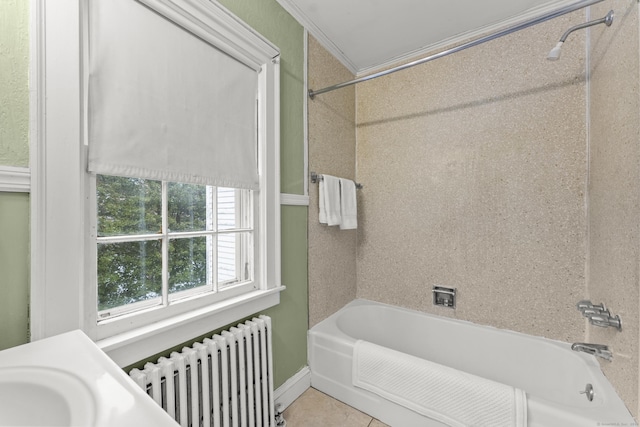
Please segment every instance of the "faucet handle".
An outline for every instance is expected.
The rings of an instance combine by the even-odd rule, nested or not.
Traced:
[[[596,310],[602,312],[608,311],[607,310],[605,306],[604,303],[602,303],[598,305],[594,304],[589,300],[580,300],[576,305],[577,309],[582,312],[584,313],[585,310]]]
[[[619,314],[614,317],[607,315],[601,315],[598,314],[589,316],[589,320],[592,325],[600,327],[614,327],[620,331],[622,330],[621,320]]]
[[[580,300],[576,305],[577,309],[581,311],[587,308],[589,308],[593,307],[593,305],[590,300]]]
[[[602,310],[598,308],[587,308],[581,311],[583,316],[586,317],[590,317],[594,316],[599,315],[610,317],[610,312],[608,309]]]

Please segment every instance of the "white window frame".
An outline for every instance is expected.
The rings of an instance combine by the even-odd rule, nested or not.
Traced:
[[[131,329],[162,320],[167,317],[223,301],[261,288],[261,278],[250,277],[250,280],[234,283],[219,282],[214,278],[211,286],[205,285],[174,293],[168,293],[155,298],[112,308],[104,311],[114,314],[105,318],[100,316],[101,311],[97,311],[97,317],[90,319],[88,326],[96,325],[96,337],[100,340]],[[96,209],[96,175],[88,174],[89,191],[87,197],[89,204],[87,212],[87,222],[90,226],[90,232],[87,239],[88,256],[85,262],[87,269],[87,305],[92,301],[97,301],[98,296],[97,271],[97,246],[96,231],[98,219]],[[184,232],[172,232],[167,230],[166,233],[155,234],[149,238],[150,234],[107,236],[102,242],[139,241],[148,240],[169,242]],[[254,218],[260,216],[259,207],[250,201],[247,191],[232,189],[236,198],[247,198],[245,205],[251,209],[250,215]],[[251,244],[252,253],[244,253],[244,248],[240,248],[244,254],[234,253],[237,270],[240,260],[250,258],[251,265],[259,255],[256,245]],[[210,236],[216,241],[221,234],[227,234],[226,230],[220,230],[216,227],[215,231],[204,232],[196,231],[187,233],[196,237]],[[229,230],[230,234],[239,234],[250,233],[255,241],[255,229],[251,219],[251,228],[241,230]],[[164,180],[162,185],[163,199],[167,200],[168,186]],[[165,216],[167,207],[163,202],[162,215]],[[241,212],[235,211],[237,225]],[[242,205],[241,200],[237,205]]]
[[[97,326],[96,290],[88,285],[91,273],[86,260],[95,253],[95,240],[91,240],[91,202],[96,198],[91,193],[90,177],[86,170],[86,76],[84,72],[86,68],[86,0],[58,2],[31,0],[31,71],[30,75],[31,131],[31,338],[36,340],[76,329],[82,329],[121,366],[126,366],[192,338],[201,335],[277,304],[282,290],[280,261],[279,124],[279,52],[275,47],[217,3],[205,0],[137,0],[182,24],[198,26],[205,23],[232,52],[261,59],[262,67],[259,80],[259,148],[258,164],[261,190],[254,192],[254,203],[262,207],[254,221],[257,254],[254,274],[259,285],[256,290],[205,306],[197,307],[147,325],[126,322],[113,334],[101,334]]]

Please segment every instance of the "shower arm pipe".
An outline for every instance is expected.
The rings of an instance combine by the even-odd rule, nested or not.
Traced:
[[[613,17],[614,15],[612,10],[606,16],[600,19],[595,20],[576,25],[576,26],[572,27],[565,32],[562,36],[559,41],[563,43],[565,42],[569,35],[575,31],[604,23],[609,27],[613,21]]]
[[[308,95],[312,100],[317,95],[346,87],[390,74],[441,58],[504,36],[561,16],[587,7],[601,2],[605,0],[583,0],[571,5],[565,6],[553,11],[509,27],[505,29],[476,39],[444,51],[392,68],[383,71],[317,90],[309,89]]]

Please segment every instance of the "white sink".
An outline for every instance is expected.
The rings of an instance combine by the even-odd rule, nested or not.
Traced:
[[[95,424],[95,411],[96,405],[90,390],[80,379],[70,373],[52,368],[27,367],[0,368],[0,426],[33,426],[42,425],[59,426],[82,425],[89,426]]]
[[[74,331],[0,352],[0,426],[93,426],[97,427],[116,426],[134,426],[151,425],[159,427],[174,427],[178,424],[148,396],[103,352],[81,331]]]

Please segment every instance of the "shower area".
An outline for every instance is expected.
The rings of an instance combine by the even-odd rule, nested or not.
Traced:
[[[613,350],[614,360],[601,362],[603,371],[636,419],[638,415],[640,268],[640,121],[638,3],[634,0],[602,2],[436,60],[389,75],[319,95],[308,102],[309,170],[355,179],[365,186],[358,193],[358,230],[339,230],[318,224],[318,187],[310,183],[309,232],[309,302],[310,328],[357,297],[557,340],[606,344]],[[308,86],[314,90],[356,78],[310,35],[308,42]],[[574,307],[582,299],[603,302],[623,319],[623,330],[591,326]],[[546,58],[569,28],[605,17],[613,8],[615,17],[611,26],[597,25],[568,34],[557,62]],[[456,309],[433,306],[432,286],[457,288]]]

